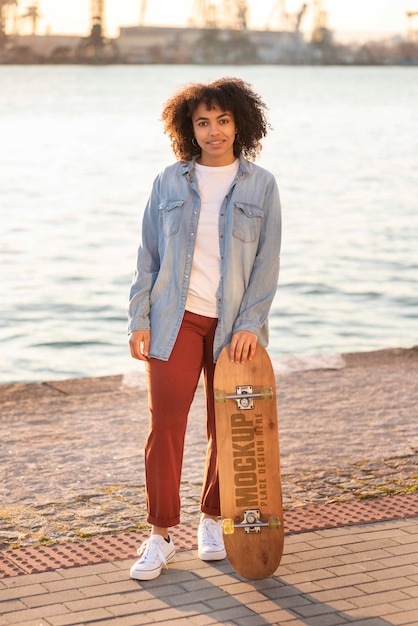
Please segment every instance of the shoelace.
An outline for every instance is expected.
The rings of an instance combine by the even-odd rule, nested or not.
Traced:
[[[157,541],[155,541],[152,537],[143,542],[143,543],[137,551],[137,553],[141,558],[142,562],[146,564],[147,560],[151,561],[157,557],[161,560],[162,564],[166,567],[167,563],[163,552]]]
[[[209,544],[214,547],[218,547],[219,545],[219,538],[216,536],[215,529],[212,525],[205,523],[207,524],[202,524],[202,528],[203,538],[204,543]]]

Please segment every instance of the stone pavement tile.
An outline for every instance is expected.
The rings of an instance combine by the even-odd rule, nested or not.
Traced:
[[[411,547],[409,554],[405,554],[398,556],[385,558],[384,561],[385,566],[389,568],[394,568],[405,565],[417,563],[417,549],[415,545],[415,548]]]
[[[405,593],[409,587],[415,587],[415,583],[411,580],[410,580],[405,576],[400,576],[397,578],[391,578],[387,580],[376,580],[378,581],[357,584],[357,588],[361,591],[368,595],[376,593],[389,592],[393,591],[397,589],[402,589]]]
[[[24,596],[24,601],[27,606],[32,608],[37,607],[45,606],[50,604],[67,603],[74,600],[83,600],[84,597],[82,593],[79,589],[66,589],[59,592],[51,593],[45,589],[44,593],[40,595],[30,596]]]
[[[357,563],[361,568],[361,563],[367,563],[368,568],[368,564],[374,561],[378,562],[380,558],[381,559],[388,558],[391,556],[390,553],[383,549],[374,549],[361,552],[353,552],[338,556],[342,563],[348,564]]]
[[[13,599],[20,598],[22,591],[20,586],[13,586],[15,587],[0,589],[0,603]],[[38,582],[34,584],[28,584],[25,588],[25,596],[38,595],[45,592],[44,587]]]
[[[418,577],[414,575],[412,576],[408,576],[409,579],[413,581],[415,586],[411,587],[408,587],[407,593],[411,595],[411,597],[418,597]]]
[[[372,617],[376,616],[376,605],[370,606],[365,606],[361,608],[357,608],[349,607],[345,610],[345,614],[349,617],[358,619],[368,617]],[[385,603],[383,602],[379,604],[379,616],[386,619],[390,617],[390,615],[398,613],[402,607],[396,606],[400,603]]]
[[[32,609],[25,608],[20,611],[16,611],[8,617],[11,621],[5,622],[7,623],[20,624],[26,622],[32,621],[32,624],[38,625],[39,620],[46,619],[53,616],[66,614],[70,614],[70,610],[61,603],[57,604],[52,604],[47,606],[39,607]]]
[[[99,575],[99,573],[93,574],[84,576],[76,577],[70,579],[61,577],[59,580],[47,581],[44,582],[43,585],[49,592],[54,592],[66,589],[73,588],[77,589],[82,585],[84,590],[86,586],[103,585],[103,579]]]
[[[141,626],[150,623],[147,617],[136,612],[135,614],[132,614],[115,618],[116,617],[108,618],[103,620],[99,620],[94,622],[94,626]],[[173,622],[171,622],[171,626],[173,626]]]
[[[406,565],[393,568],[386,568],[384,561],[379,563],[379,569],[373,570],[372,576],[377,580],[389,579],[404,576],[408,577],[414,584],[415,582],[412,577],[418,574],[418,565]],[[369,562],[367,565],[369,572],[371,571],[370,564]]]
[[[59,569],[55,571],[51,569],[43,572],[36,572],[36,581],[39,583],[48,583],[52,581],[56,581],[61,580],[63,574],[66,570]],[[2,582],[5,586],[9,588],[20,587],[20,586],[25,587],[32,584],[33,580],[32,574],[26,574],[18,577],[8,578],[3,579]]]
[[[394,604],[397,602],[409,599],[408,595],[401,590],[400,589],[366,595],[365,593],[354,596],[349,601],[354,605],[359,608],[373,607],[377,613],[379,612],[377,607],[378,607],[382,604],[388,604],[386,603]]]
[[[321,581],[327,578],[334,578],[333,574],[325,569],[318,568],[317,570],[311,570],[307,572],[305,571],[293,574],[286,574],[285,579],[289,584],[296,585],[305,582],[308,578],[311,583],[318,585],[320,581]]]
[[[418,540],[414,539],[407,543],[402,542],[402,544],[397,545],[393,547],[388,548],[387,551],[390,555],[396,556],[398,555],[409,554],[411,550],[410,544],[412,544],[416,542]],[[412,534],[411,537],[413,536]]]
[[[417,601],[414,602],[396,603],[397,609],[398,612],[393,614],[393,624],[418,624],[418,610]]]
[[[263,615],[257,615],[250,618],[245,618],[239,621],[240,626],[255,626],[257,625],[264,626],[267,624],[277,624],[281,626],[283,624],[288,624],[290,623],[294,625],[298,623],[297,618],[287,611],[283,610],[276,610],[269,613],[263,613]],[[287,620],[293,620],[290,622]]]
[[[49,620],[52,626],[75,626],[75,624],[84,624],[90,622],[96,622],[101,619],[109,618],[113,617],[110,612],[103,608],[96,608],[94,609],[81,611],[75,616],[73,612],[70,611],[69,615],[64,615],[56,616],[49,618]],[[75,622],[74,617],[77,617]]]
[[[118,563],[105,562],[105,563],[79,566],[77,567],[61,568],[57,570],[62,578],[69,578],[86,577],[93,574],[103,575],[109,572],[115,572],[119,570]],[[132,564],[132,560],[128,561]]]
[[[412,599],[398,602],[393,603],[395,604],[393,605],[399,609],[401,609],[407,611],[414,610],[418,609],[418,606],[416,598],[410,598]]]
[[[25,604],[19,600],[7,600],[9,601],[5,601],[1,602],[0,607],[0,611],[1,611],[0,615],[5,616],[10,613],[12,613],[20,611],[25,609]]]

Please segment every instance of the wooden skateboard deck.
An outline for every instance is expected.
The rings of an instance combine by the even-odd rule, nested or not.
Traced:
[[[242,364],[231,363],[229,359],[229,345],[223,349],[216,364],[214,380],[217,445],[221,511],[225,548],[231,564],[237,573],[248,579],[258,579],[270,576],[278,568],[283,550],[284,536],[280,471],[277,407],[274,372],[267,352],[261,345],[257,345],[256,354],[252,361]]]

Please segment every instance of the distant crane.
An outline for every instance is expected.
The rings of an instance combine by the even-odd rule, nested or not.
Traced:
[[[212,0],[194,0],[193,9],[193,18],[189,22],[201,24],[205,28],[230,28],[244,31],[247,27],[248,5],[247,0],[224,0],[221,2],[216,2]]]
[[[192,13],[193,17],[191,21],[194,23],[196,22],[195,17],[197,17],[197,23],[202,25],[205,28],[215,28],[219,27],[220,23],[219,7],[211,0],[194,0],[193,9]]]
[[[289,31],[299,32],[302,20],[308,7],[307,3],[302,4],[301,8],[295,14],[287,12],[286,4],[286,0],[277,0],[275,3],[269,16],[268,22],[266,24],[266,30],[275,29]]]
[[[277,0],[274,4],[272,9],[269,15],[268,20],[265,26],[267,30],[272,29],[272,25],[277,26],[278,30],[288,30],[288,15],[286,9],[286,0]]]
[[[246,30],[247,28],[248,6],[246,0],[235,0],[234,5],[236,6],[232,6],[229,10],[229,17],[236,23],[236,27],[241,30]]]
[[[140,12],[140,16],[139,23],[141,26],[144,25],[147,6],[147,0],[141,0]]]
[[[21,16],[22,19],[29,19],[32,23],[32,35],[36,35],[38,19],[43,16],[39,13],[38,3],[36,1],[34,4],[27,7],[26,9],[26,13]]]
[[[417,34],[417,33],[414,29],[413,21],[415,17],[418,17],[418,11],[408,11],[407,10],[406,15],[408,22],[408,39],[413,40],[414,40]]]
[[[91,30],[89,36],[81,40],[77,50],[77,54],[79,59],[97,63],[108,62],[113,62],[118,58],[118,54],[115,42],[104,37],[105,7],[105,0],[90,0],[91,18]]]
[[[296,19],[295,26],[294,28],[295,32],[299,32],[302,20],[306,12],[308,6],[305,2],[301,7],[299,11],[296,15]]]
[[[321,45],[325,43],[328,37],[330,32],[327,25],[328,21],[328,14],[323,5],[322,0],[313,0],[313,11],[314,13],[313,18],[312,41],[313,43]]]
[[[13,29],[15,34],[17,31],[17,18],[18,0],[0,0],[0,48],[4,46],[7,38],[7,28],[10,20],[13,20]]]
[[[91,0],[91,30],[90,37],[93,39],[101,40],[103,35],[104,25],[104,0]]]

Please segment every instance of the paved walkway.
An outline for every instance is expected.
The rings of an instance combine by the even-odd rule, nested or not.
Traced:
[[[0,388],[0,440],[1,470],[0,502],[0,626],[17,623],[21,626],[181,624],[214,624],[306,626],[418,624],[418,349],[349,355],[333,362],[329,369],[278,374],[278,382],[286,531],[284,558],[274,577],[254,582],[243,580],[232,571],[227,561],[216,564],[201,563],[194,550],[200,479],[204,456],[203,393],[200,388],[191,413],[182,487],[184,524],[175,530],[176,545],[180,547],[177,559],[158,580],[142,584],[127,578],[144,525],[143,482],[141,451],[147,428],[146,399],[143,377],[116,377],[26,385],[5,385]]]
[[[122,560],[3,579],[0,583],[0,626],[15,624],[22,626],[108,625],[117,626],[161,625],[202,625],[227,624],[242,626],[336,626],[344,624],[359,626],[416,625],[418,621],[418,518],[295,534],[287,537],[282,563],[274,576],[260,581],[247,581],[236,575],[226,560],[215,564],[201,562],[194,551],[179,552],[176,559],[157,580],[141,583],[126,576],[133,559]]]

